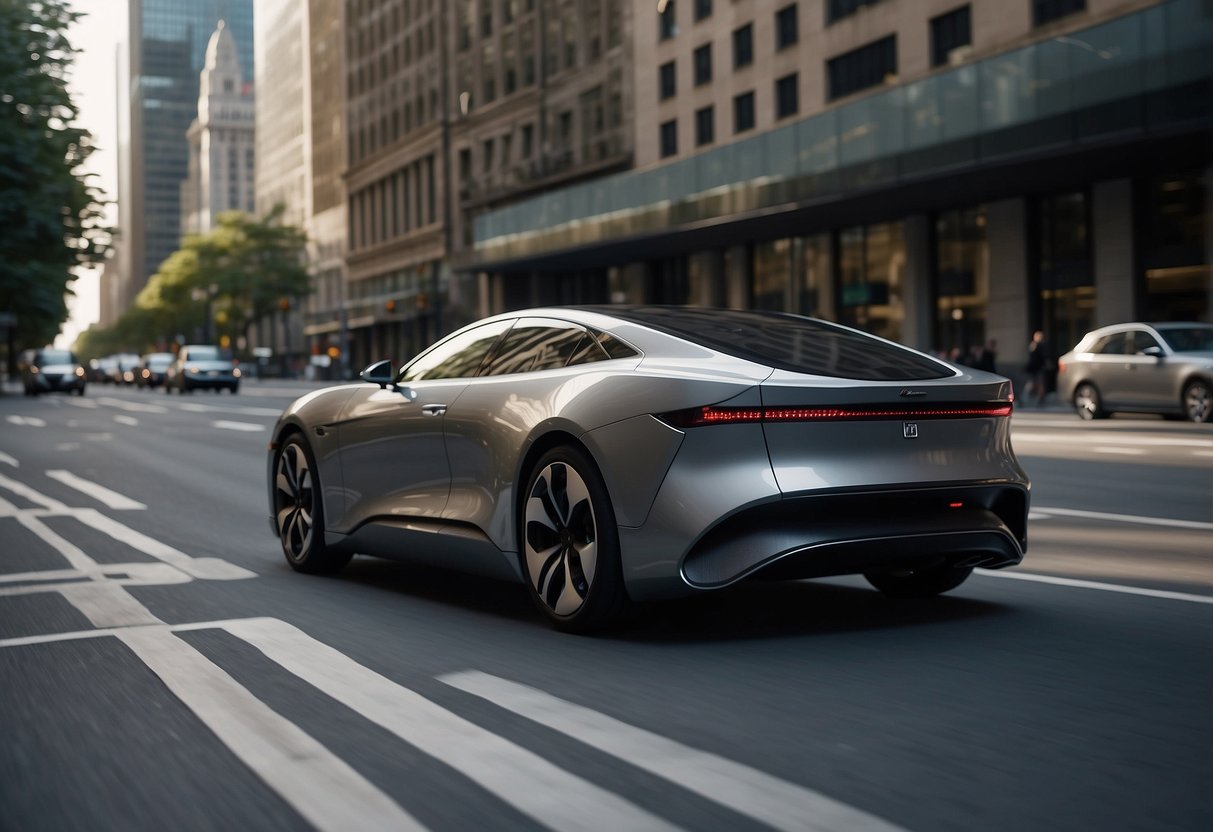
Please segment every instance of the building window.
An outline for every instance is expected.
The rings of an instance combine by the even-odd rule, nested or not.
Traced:
[[[755,93],[751,91],[734,97],[734,133],[740,133],[755,127]]]
[[[492,12],[493,0],[482,0],[481,30],[483,38],[491,36],[493,28],[493,16]]]
[[[695,0],[694,5],[694,20],[697,22],[711,15],[712,13],[712,0]]]
[[[712,66],[711,43],[707,43],[694,50],[693,55],[694,77],[694,83],[696,87],[710,82],[712,78]]]
[[[529,159],[533,153],[534,133],[534,127],[531,123],[522,126],[521,139],[521,145],[520,154],[522,159]]]
[[[733,45],[734,68],[738,69],[750,65],[753,61],[753,24],[748,24],[733,31],[732,37]]]
[[[887,77],[897,73],[896,36],[891,35],[829,60],[827,64],[828,98],[832,100],[849,95],[855,92],[885,83]]]
[[[985,210],[979,207],[946,211],[935,218],[935,265],[936,319],[935,347],[949,358],[974,367],[985,354],[986,311],[989,300],[989,269]]]
[[[793,73],[779,79],[775,82],[776,118],[781,119],[798,114],[799,109],[798,92],[798,73]]]
[[[677,154],[677,124],[676,120],[671,120],[660,124],[660,156],[664,158]]]
[[[1046,24],[1072,14],[1086,10],[1086,0],[1033,0],[1033,25],[1038,26]]]
[[[676,66],[673,60],[659,66],[659,96],[662,101],[676,95]]]
[[[797,4],[793,3],[777,11],[775,17],[775,46],[777,51],[795,44],[798,40]]]
[[[906,261],[906,250],[902,223],[896,222],[848,228],[838,233],[838,290],[839,322],[894,341],[900,341],[905,311],[902,299],[902,282]]]
[[[696,135],[696,146],[703,146],[714,142],[714,106],[708,106],[696,111],[695,115]]]
[[[971,7],[966,5],[934,18],[930,21],[931,53],[931,63],[934,68],[949,64],[949,56],[954,50],[971,44]]]
[[[658,0],[659,26],[659,40],[666,40],[673,37],[677,34],[675,0]]]
[[[831,24],[839,20],[850,16],[854,14],[862,8],[869,5],[873,5],[881,0],[827,0],[827,24]]]
[[[1208,288],[1213,280],[1213,264],[1206,253],[1205,242],[1213,217],[1210,207],[1209,192],[1198,169],[1156,175],[1135,184],[1140,216],[1139,256],[1144,284],[1139,283],[1145,304],[1144,320],[1170,320],[1208,321],[1210,310]]]
[[[1064,349],[1076,343],[1083,334],[1094,326],[1095,292],[1089,228],[1089,202],[1085,192],[1079,191],[1041,198],[1038,204],[1037,231],[1040,256],[1038,270],[1043,308],[1042,328],[1051,344]]]

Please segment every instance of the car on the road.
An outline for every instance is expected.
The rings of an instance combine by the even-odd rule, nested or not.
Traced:
[[[163,352],[145,354],[141,359],[134,372],[136,385],[140,388],[147,388],[152,389],[164,384],[168,368],[173,363],[175,356],[171,353]]]
[[[1165,323],[1127,323],[1103,327],[1087,333],[1073,349],[1058,359],[1057,393],[1063,402],[1070,402],[1083,420],[1104,418],[1114,412],[1150,413],[1197,422],[1213,421],[1213,323],[1169,322]]]
[[[140,360],[140,356],[133,353],[118,353],[107,357],[105,361],[106,379],[107,383],[122,384],[135,384],[135,372]]]
[[[268,463],[270,523],[293,569],[314,573],[338,571],[355,552],[435,564],[524,582],[536,606],[561,630],[583,631],[608,623],[629,602],[720,589],[750,578],[790,579],[860,573],[889,596],[928,596],[960,585],[975,568],[1017,565],[1025,554],[1029,483],[1010,446],[1011,382],[997,375],[963,368],[844,326],[788,314],[699,308],[607,306],[527,310],[491,317],[454,332],[395,371],[387,360],[365,368],[361,382],[314,391],[288,406],[273,430]]]
[[[24,392],[27,397],[50,392],[73,392],[83,397],[87,382],[85,369],[74,353],[69,350],[46,348],[29,351],[21,356],[20,373]]]
[[[165,392],[189,393],[199,389],[217,391],[225,388],[235,395],[238,391],[242,372],[218,345],[183,345],[167,370],[164,384]]]

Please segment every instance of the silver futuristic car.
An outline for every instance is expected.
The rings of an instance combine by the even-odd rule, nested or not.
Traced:
[[[1059,359],[1057,387],[1060,400],[1072,403],[1078,415],[1086,420],[1103,418],[1116,411],[1153,413],[1198,422],[1213,421],[1213,323],[1127,323],[1100,328],[1088,333],[1074,348]]]
[[[748,578],[794,579],[859,572],[890,596],[932,595],[957,587],[976,566],[999,568],[1019,563],[1025,550],[1029,484],[1010,443],[1011,385],[1005,378],[962,368],[843,326],[788,314],[681,307],[609,307],[532,309],[493,317],[456,331],[394,373],[388,361],[368,366],[360,383],[318,390],[289,405],[273,430],[268,469],[271,525],[292,567],[302,572],[332,572],[358,552],[440,565],[523,581],[539,608],[562,630],[581,631],[602,625],[632,601],[718,589]]]

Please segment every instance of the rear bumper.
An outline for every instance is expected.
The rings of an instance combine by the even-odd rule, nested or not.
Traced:
[[[750,507],[728,518],[701,537],[682,560],[681,574],[688,587],[713,590],[749,577],[795,579],[859,573],[875,569],[941,564],[998,568],[1019,564],[1026,549],[1027,489],[1018,484],[948,486],[848,492],[790,498]]]

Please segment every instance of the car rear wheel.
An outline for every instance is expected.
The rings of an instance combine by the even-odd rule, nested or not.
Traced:
[[[521,564],[532,600],[558,629],[568,632],[586,632],[603,627],[621,614],[629,602],[623,585],[618,538],[610,498],[594,463],[580,450],[573,447],[558,447],[542,455],[529,477],[520,519]]]
[[[1184,390],[1183,397],[1184,414],[1189,421],[1196,422],[1207,422],[1213,419],[1213,392],[1207,382],[1196,380],[1187,384]]]
[[[933,596],[946,592],[959,586],[969,577],[972,571],[972,567],[956,567],[941,565],[917,569],[899,569],[867,572],[863,575],[873,586],[887,596],[897,598],[916,598]]]
[[[1085,382],[1077,387],[1073,395],[1073,405],[1080,418],[1084,420],[1102,419],[1108,415],[1103,408],[1099,393],[1093,384]]]
[[[282,443],[275,461],[274,504],[275,524],[285,557],[292,568],[303,573],[322,574],[337,572],[351,560],[351,554],[336,552],[326,546],[324,540],[324,523],[321,486],[317,474],[313,455],[303,438],[295,433]]]

